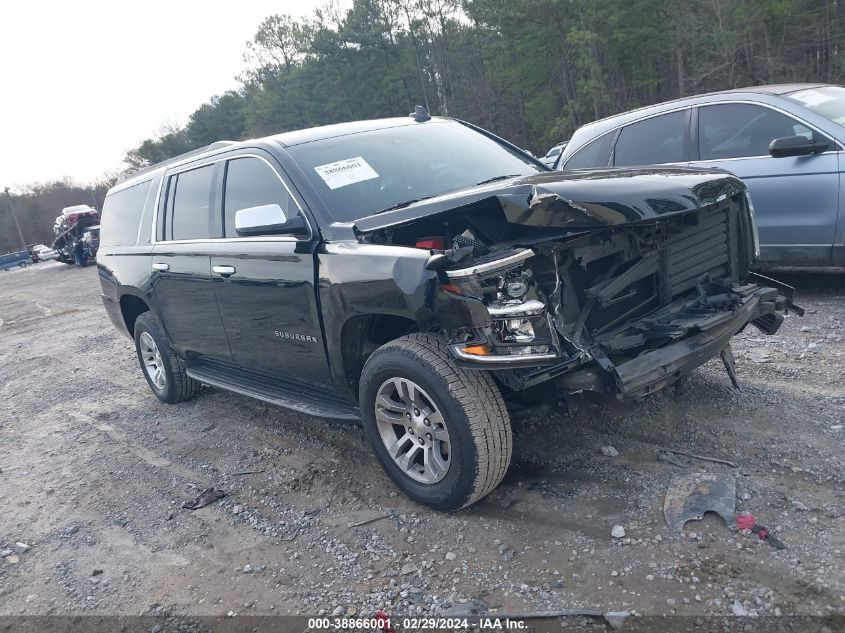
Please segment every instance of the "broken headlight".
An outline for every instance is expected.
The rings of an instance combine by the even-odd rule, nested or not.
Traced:
[[[525,262],[535,254],[529,249],[519,249],[508,253],[482,258],[466,268],[445,271],[448,282],[443,286],[450,291],[482,300],[490,315],[492,324],[488,332],[482,333],[489,344],[483,345],[472,345],[466,348],[473,355],[514,355],[547,354],[549,350],[549,339],[538,332],[547,328],[546,307],[537,294],[532,272]]]

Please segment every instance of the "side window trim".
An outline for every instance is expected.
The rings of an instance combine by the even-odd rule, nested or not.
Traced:
[[[141,220],[136,239],[136,244],[151,244],[155,239],[155,237],[152,225],[156,210],[156,206],[160,197],[164,179],[164,177],[152,178],[151,184],[141,215]],[[145,236],[145,241],[141,241]]]
[[[615,166],[616,146],[618,141],[621,134],[622,130],[625,126],[620,126],[612,131],[613,137],[610,146],[610,150],[607,161],[606,166]]]
[[[755,101],[739,100],[717,101],[694,105],[696,126],[695,133],[695,162],[719,162],[766,158],[773,158],[768,154],[762,155],[712,159],[701,159],[698,124],[700,108],[724,105],[753,105],[768,109],[772,111],[790,118],[803,125],[815,133],[820,135],[831,143],[833,148],[819,154],[837,153],[843,151],[840,143],[825,132],[794,114],[767,103]]]
[[[175,175],[169,173],[163,180],[162,194],[159,199],[157,212],[156,214],[155,241],[166,241],[166,233],[168,222],[168,217],[175,189]]]
[[[175,174],[170,177],[170,185],[168,193],[163,236],[166,241],[168,237],[167,231],[170,231],[170,241],[173,241],[172,234],[173,214],[173,210],[178,184],[178,174]]]
[[[228,177],[229,165],[231,158],[221,161],[220,173],[220,177],[215,187],[215,195],[219,205],[220,212],[217,219],[221,237],[225,239],[226,235],[225,226],[226,217],[225,216],[225,203],[226,185]]]
[[[208,227],[209,239],[221,239],[225,234],[219,229],[223,218],[222,209],[222,201],[218,196],[219,183],[223,180],[223,161],[218,161],[214,163],[210,188],[210,192],[208,218]]]
[[[691,109],[690,122],[688,129],[688,135],[691,149],[690,154],[690,161],[698,162],[701,160],[699,134],[699,105]]]

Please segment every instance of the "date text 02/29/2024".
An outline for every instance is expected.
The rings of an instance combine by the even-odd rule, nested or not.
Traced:
[[[349,630],[378,630],[390,633],[394,631],[394,625],[400,625],[402,630],[428,630],[432,631],[465,630],[470,626],[470,618],[415,617],[395,618],[380,615],[370,618],[308,618],[308,628],[315,630],[323,629],[330,630],[336,629]],[[522,630],[526,628],[526,621],[518,619],[489,617],[473,618],[472,624],[481,630]]]

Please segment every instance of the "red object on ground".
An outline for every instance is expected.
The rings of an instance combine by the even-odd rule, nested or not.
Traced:
[[[774,548],[780,550],[787,548],[774,534],[770,534],[769,529],[765,526],[761,525],[756,522],[756,518],[752,515],[742,515],[736,517],[736,525],[739,530],[743,530],[748,529],[758,536],[759,539],[765,541]]]
[[[384,621],[380,630],[385,631],[385,633],[393,633],[394,629],[389,622],[390,616],[386,612],[382,610],[377,610],[374,615],[374,619]]]
[[[746,529],[752,529],[756,523],[756,518],[752,515],[742,515],[736,517],[736,522],[737,528],[741,530]]]

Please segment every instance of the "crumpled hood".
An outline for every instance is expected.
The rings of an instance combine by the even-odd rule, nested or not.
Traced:
[[[475,187],[430,198],[405,208],[359,219],[354,222],[354,228],[363,233],[406,223],[423,217],[465,208],[483,201],[495,201],[500,205],[508,221],[517,224],[577,230],[585,230],[635,222],[652,220],[661,216],[689,211],[711,204],[745,190],[745,186],[739,179],[725,171],[674,167],[649,168],[611,168],[566,172],[545,172],[490,185]]]

